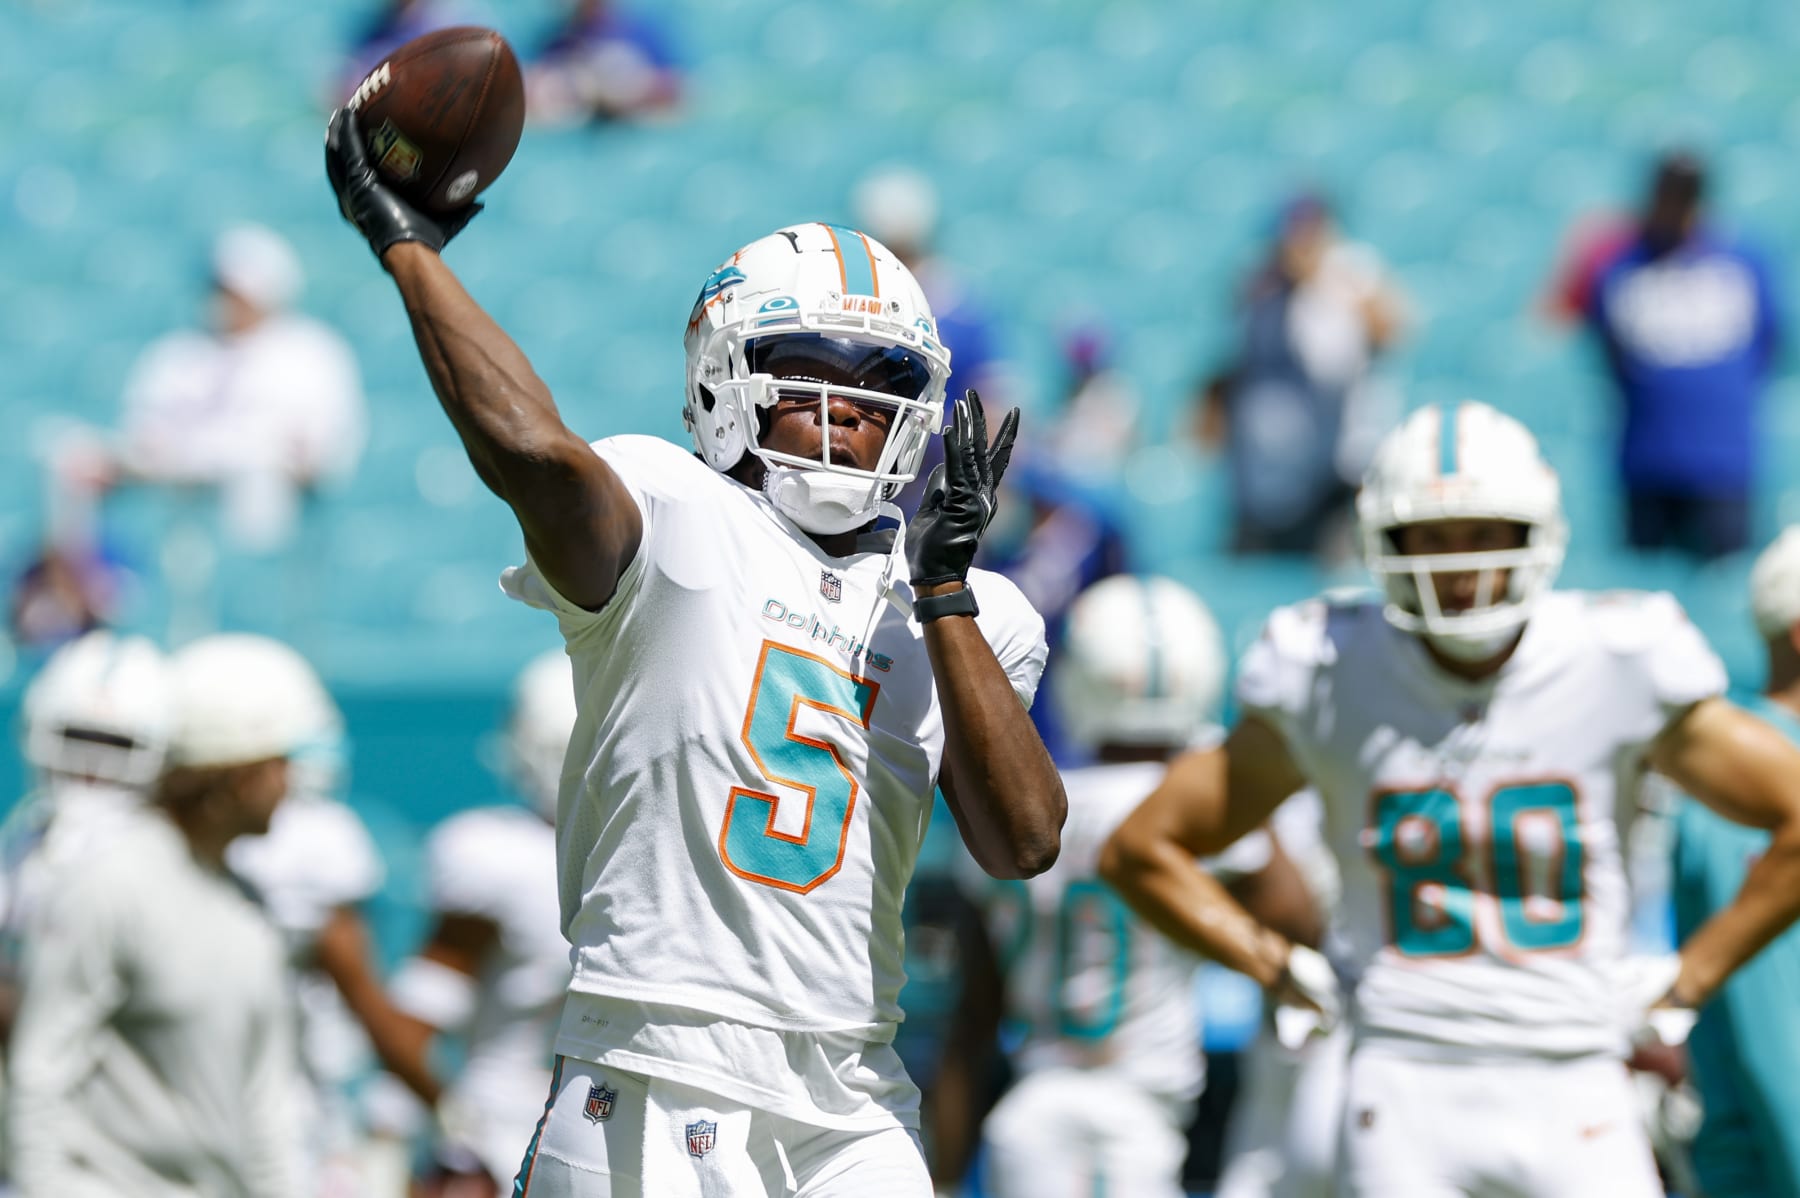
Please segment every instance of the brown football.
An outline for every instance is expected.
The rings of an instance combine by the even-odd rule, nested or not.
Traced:
[[[349,101],[362,133],[370,160],[409,202],[430,211],[447,212],[464,207],[501,174],[517,148],[523,128],[525,101],[521,72],[514,53],[499,33],[483,27],[461,26],[430,32],[397,48],[362,81]]]

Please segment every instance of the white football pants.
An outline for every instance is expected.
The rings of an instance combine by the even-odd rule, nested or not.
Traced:
[[[513,1188],[514,1198],[871,1198],[931,1198],[932,1187],[917,1132],[898,1126],[869,1131],[832,1131],[772,1116],[696,1088],[559,1055],[548,1102]]]
[[[1626,1068],[1621,1061],[1603,1058],[1470,1063],[1419,1059],[1364,1045],[1351,1054],[1341,1145],[1346,1198],[1660,1198],[1664,1194]]]
[[[1099,1070],[1045,1069],[1026,1076],[1001,1099],[984,1123],[987,1192],[995,1198],[1089,1198],[1102,1194],[1119,1198],[1184,1198],[1180,1181],[1187,1145],[1183,1127],[1187,1105],[1160,1100],[1120,1077]]]

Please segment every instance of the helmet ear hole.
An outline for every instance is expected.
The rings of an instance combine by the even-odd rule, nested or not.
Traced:
[[[695,384],[702,408],[705,412],[710,413],[714,410],[717,401],[712,391],[703,385]]]

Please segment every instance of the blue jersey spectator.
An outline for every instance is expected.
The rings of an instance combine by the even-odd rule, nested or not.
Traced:
[[[1743,549],[1749,541],[1749,500],[1754,480],[1759,398],[1777,350],[1778,307],[1767,266],[1756,253],[1703,224],[1704,171],[1689,155],[1671,155],[1658,166],[1646,211],[1636,233],[1601,271],[1589,297],[1588,319],[1599,338],[1625,413],[1620,461],[1627,500],[1630,544],[1645,549],[1675,548],[1706,559]]]
[[[1800,1198],[1800,1025],[1793,1013],[1800,987],[1800,927],[1783,934],[1734,974],[1702,1012],[1690,1039],[1690,1064],[1706,1115],[1692,1148],[1693,1165],[1707,1198]],[[1749,868],[1767,847],[1769,834],[1728,822],[1692,800],[1683,800],[1677,816],[1673,889],[1678,935],[1684,941],[1696,928],[1735,897]],[[1759,714],[1800,742],[1800,527],[1790,528],[1759,560],[1752,577],[1752,606],[1768,651],[1769,679]]]
[[[679,102],[681,90],[680,62],[667,28],[652,16],[623,10],[609,0],[577,0],[565,21],[554,33],[526,72],[528,114],[536,121],[550,123],[606,122],[641,118],[667,112]]]

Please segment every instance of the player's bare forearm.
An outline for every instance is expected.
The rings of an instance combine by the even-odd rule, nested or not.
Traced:
[[[972,616],[943,616],[925,625],[925,640],[944,717],[946,741],[941,783],[965,844],[981,868],[996,878],[1028,878],[1046,870],[1056,861],[1067,805],[1061,779],[1032,721]],[[923,589],[924,594],[947,593],[965,584],[953,583]]]
[[[1289,941],[1254,918],[1219,882],[1201,869],[1197,859],[1215,854],[1265,822],[1278,805],[1304,783],[1279,732],[1258,718],[1245,718],[1233,730],[1222,746],[1186,753],[1173,762],[1159,787],[1117,828],[1101,851],[1099,872],[1142,917],[1178,943],[1205,954],[1269,987],[1278,982],[1286,965]]]
[[[1733,972],[1746,963],[1800,916],[1800,825],[1778,829],[1766,853],[1753,864],[1736,899],[1697,929],[1681,948],[1681,969],[1672,998],[1686,1005],[1698,1005],[1710,998]]]
[[[421,358],[436,393],[482,481],[515,511],[534,560],[563,596],[594,610],[610,599],[619,574],[635,553],[642,533],[641,513],[614,473],[581,437],[565,426],[549,391],[514,340],[478,305],[435,252],[413,241],[391,246],[382,257],[406,304]]]
[[[1226,887],[1232,897],[1260,924],[1275,931],[1289,941],[1318,949],[1326,933],[1324,915],[1306,880],[1271,829],[1268,834],[1271,846],[1269,863],[1258,872],[1241,877]]]
[[[1103,848],[1098,872],[1141,917],[1174,942],[1248,976],[1266,988],[1274,987],[1282,977],[1290,945],[1286,938],[1261,924],[1214,878],[1201,868],[1193,854],[1168,837],[1129,834],[1123,826]]]
[[[1698,929],[1681,948],[1682,968],[1673,997],[1692,1005],[1706,1001],[1733,972],[1800,917],[1800,751],[1775,729],[1722,699],[1710,699],[1700,702],[1671,724],[1653,747],[1651,763],[1696,798],[1733,821],[1771,832],[1770,847],[1748,872],[1737,898]]]
[[[563,424],[550,393],[516,343],[477,304],[435,252],[416,242],[403,242],[387,249],[382,261],[395,279],[411,320],[416,341],[430,381],[484,481],[505,499],[506,485],[516,466],[544,453],[543,447],[572,436]]]
[[[381,1064],[429,1104],[435,1104],[442,1088],[429,1065],[429,1045],[435,1030],[395,1007],[375,974],[366,924],[352,910],[341,908],[331,913],[315,942],[315,963],[333,982],[353,1016],[364,1029]]]

